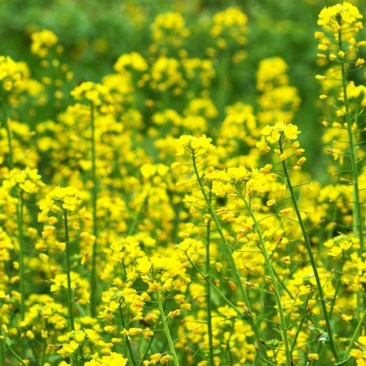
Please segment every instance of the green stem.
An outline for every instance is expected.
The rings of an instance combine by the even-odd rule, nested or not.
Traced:
[[[46,360],[47,343],[47,339],[48,338],[44,337],[42,339],[42,356],[40,360],[39,366],[43,366],[45,364]]]
[[[130,357],[131,360],[133,365],[136,366],[136,364],[133,352],[131,345],[130,339],[129,338],[127,334],[125,337],[126,343]],[[125,323],[122,311],[122,307],[120,303],[119,308],[119,313],[121,320],[122,325],[125,330],[126,328]]]
[[[220,290],[211,280],[209,275],[206,275],[196,266],[188,256],[185,252],[188,261],[190,262],[192,266],[202,277],[206,279],[206,280],[210,285],[213,290],[233,309],[239,314],[243,313],[243,309],[240,309],[227,298]]]
[[[211,285],[209,279],[209,275],[211,266],[210,249],[210,244],[211,222],[209,218],[206,227],[206,283],[207,303],[206,301],[207,307],[207,322],[208,330],[209,352],[209,358],[208,362],[209,366],[214,366],[214,360],[212,328],[212,318],[211,295]],[[211,203],[212,196],[211,189],[210,191],[209,199]]]
[[[230,267],[233,272],[236,276],[238,280],[238,285],[240,289],[242,295],[245,300],[246,305],[250,312],[252,312],[250,303],[247,292],[243,285],[239,272],[237,268],[235,260],[233,256],[232,250],[224,235],[222,227],[214,209],[213,208],[209,197],[207,193],[203,184],[201,176],[199,174],[197,166],[195,153],[196,152],[192,151],[192,158],[194,171],[201,191],[205,201],[210,214],[215,224],[219,234],[220,238],[224,244],[228,255]]]
[[[310,299],[310,294],[308,294],[305,301],[304,305],[305,313],[303,317],[302,317],[298,326],[297,327],[297,331],[293,339],[291,349],[294,350],[296,346],[297,339],[302,329],[302,326],[304,322],[306,315],[308,303]]]
[[[19,189],[19,199],[16,207],[17,221],[18,231],[19,253],[19,271],[20,281],[19,285],[20,289],[20,316],[22,322],[25,317],[25,278],[26,280],[25,272],[24,257],[25,259],[24,226],[24,208],[23,191]],[[25,349],[25,339],[23,336],[21,339],[21,348],[20,353],[23,358]]]
[[[162,301],[160,297],[160,293],[157,293],[156,296],[159,309],[160,312],[165,334],[169,347],[171,353],[173,358],[173,362],[175,366],[179,366],[179,363],[175,349],[173,340],[172,340],[170,331],[165,314]]]
[[[305,244],[306,249],[308,253],[310,262],[314,275],[318,292],[321,302],[321,306],[328,334],[329,342],[331,350],[337,363],[339,359],[331,326],[326,307],[326,303],[320,278],[312,250],[310,239],[304,223],[302,219],[298,203],[285,161],[286,160],[282,160],[282,165],[285,176],[286,181],[289,189],[293,204],[298,220],[302,233]],[[280,149],[281,155],[284,151],[282,139],[280,137],[279,144]]]
[[[22,321],[24,320],[25,308],[25,273],[24,262],[25,254],[24,249],[25,251],[24,244],[24,208],[23,191],[20,190],[19,195],[19,202],[16,209],[17,213],[18,238],[19,244],[19,264],[20,286],[21,301],[20,304],[20,316]]]
[[[343,357],[343,361],[341,362],[345,362],[348,358],[348,356],[356,339],[361,328],[366,318],[366,309],[365,309],[360,319],[354,332],[348,347]]]
[[[72,289],[71,270],[70,253],[71,251],[69,238],[68,219],[68,213],[66,209],[64,209],[64,228],[65,236],[66,254],[66,264],[67,286],[67,297],[68,313],[70,326],[70,330],[73,331],[75,330],[73,312],[73,294]]]
[[[26,366],[28,366],[28,364],[26,364],[18,354],[17,354],[6,340],[2,340],[2,344],[4,342],[7,348],[13,355],[21,365]]]
[[[359,182],[358,180],[359,176],[357,160],[357,142],[355,136],[355,132],[352,131],[352,123],[351,114],[348,96],[347,91],[347,82],[346,73],[345,62],[343,58],[340,59],[341,65],[342,83],[342,87],[344,98],[345,114],[347,126],[348,140],[349,138],[350,155],[352,175],[353,199],[353,232],[355,236],[359,238],[360,247],[359,252],[360,256],[362,256],[364,249],[364,241],[363,234],[364,230],[363,225],[363,216],[361,202],[359,194]],[[342,52],[342,30],[339,30],[339,48]]]
[[[96,173],[96,153],[95,130],[95,123],[94,106],[91,102],[90,107],[90,115],[91,137],[91,145],[92,179],[92,206],[93,228],[93,234],[95,238],[93,245],[92,252],[92,257],[90,285],[90,313],[92,317],[96,317],[96,297],[98,281],[97,280],[97,269],[98,247],[97,243],[98,237],[97,212],[97,207],[98,185]]]
[[[66,256],[66,264],[67,286],[67,293],[68,313],[70,325],[70,331],[73,332],[75,331],[74,319],[73,310],[73,303],[74,303],[72,287],[71,272],[71,263],[70,259],[71,253],[71,244],[69,239],[68,220],[68,213],[66,209],[64,209],[64,230],[65,234]],[[84,358],[82,346],[80,344],[79,349],[80,359],[83,365],[84,363]],[[75,357],[73,365],[79,365],[77,357]]]
[[[150,338],[145,350],[144,351],[142,354],[143,354],[143,356],[139,365],[139,366],[143,366],[143,362],[147,357],[147,355],[150,349],[155,337],[156,333],[156,329],[154,329],[154,333],[153,334]],[[158,320],[157,320],[156,324],[159,325],[161,320],[161,315],[160,315]],[[156,327],[157,329],[157,326]]]
[[[243,298],[248,309],[251,314],[252,312],[251,307],[248,295],[246,289],[244,288],[242,280],[233,255],[232,250],[229,244],[224,235],[220,222],[212,205],[209,197],[207,193],[203,184],[202,179],[198,171],[195,153],[192,149],[192,158],[193,166],[197,181],[205,201],[210,214],[214,222],[219,234],[220,238],[226,249],[228,256],[229,260],[229,264],[232,271],[237,278],[238,285]],[[251,327],[256,337],[259,338],[260,334],[259,330],[255,323],[251,317],[248,318],[248,323]],[[263,346],[263,345],[259,343],[258,346],[260,354],[262,353],[261,357],[266,359],[266,351]],[[212,288],[216,289],[216,286],[212,287]]]
[[[244,202],[251,218],[253,221],[255,230],[256,230],[259,240],[260,249],[263,255],[265,262],[265,264],[269,274],[273,288],[273,293],[275,297],[278,310],[280,318],[280,325],[282,329],[282,333],[283,343],[285,347],[286,361],[287,365],[291,365],[291,351],[289,346],[289,342],[287,334],[287,330],[286,319],[284,311],[282,306],[279,287],[272,265],[266,246],[259,223],[254,213],[248,200],[244,197]]]
[[[337,298],[341,284],[341,279],[343,271],[343,267],[345,262],[345,252],[343,249],[342,254],[342,256],[340,268],[337,272],[336,283],[336,285],[333,298],[330,302],[331,304],[329,312],[329,317],[331,320],[334,308]]]
[[[359,258],[364,254],[364,236],[363,219],[364,221],[359,190],[359,176],[357,160],[357,143],[355,135],[358,132],[353,132],[352,127],[352,121],[347,89],[347,83],[345,63],[344,58],[340,58],[342,79],[342,88],[344,99],[345,114],[347,127],[348,139],[350,151],[350,156],[352,176],[352,185],[353,207],[353,232],[354,236],[359,238]],[[359,318],[361,309],[361,297],[358,291],[357,296],[356,318]],[[339,47],[340,51],[343,51],[342,46],[342,32],[340,29],[338,33],[339,39]]]

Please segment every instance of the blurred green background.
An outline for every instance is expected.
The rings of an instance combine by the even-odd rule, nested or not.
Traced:
[[[11,56],[14,60],[27,62],[34,78],[42,76],[38,58],[30,53],[30,36],[32,32],[47,28],[55,32],[64,48],[61,61],[66,62],[75,75],[74,80],[70,84],[70,90],[77,82],[89,80],[98,82],[104,76],[113,72],[113,65],[122,53],[136,51],[147,57],[151,39],[151,25],[157,15],[169,11],[175,11],[182,14],[191,33],[190,42],[186,45],[189,49],[190,57],[204,57],[203,53],[207,42],[207,33],[214,14],[230,6],[238,6],[248,17],[248,39],[245,49],[247,56],[244,63],[227,69],[228,86],[225,90],[225,102],[220,106],[218,124],[222,118],[224,106],[238,101],[253,104],[257,96],[256,85],[256,70],[261,59],[276,56],[282,57],[289,66],[290,84],[297,88],[302,102],[294,122],[300,126],[304,146],[314,163],[313,169],[317,168],[317,158],[321,153],[321,145],[313,138],[320,135],[321,123],[317,107],[319,91],[319,86],[314,77],[319,71],[316,63],[317,43],[314,39],[318,14],[323,7],[336,4],[337,1],[289,0],[163,0],[0,0],[0,29],[1,35],[0,54]],[[350,1],[357,6],[362,14],[366,14],[366,1]],[[52,118],[53,109],[47,108],[48,112],[42,118]],[[361,34],[365,35],[364,29]]]

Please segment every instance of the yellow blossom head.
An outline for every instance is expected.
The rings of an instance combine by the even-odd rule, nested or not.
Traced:
[[[360,21],[363,17],[360,13],[357,7],[348,2],[343,2],[342,4],[340,3],[333,6],[323,8],[319,15],[318,24],[322,26],[324,30],[333,32],[337,40],[340,34],[341,35],[341,39],[349,41],[359,30],[363,28],[362,24]]]

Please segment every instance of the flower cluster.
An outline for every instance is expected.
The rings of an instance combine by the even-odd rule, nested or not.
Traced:
[[[24,82],[29,78],[29,71],[28,67],[25,63],[21,62],[15,62],[11,57],[7,56],[0,55],[0,78],[1,86],[5,91],[9,91],[13,89],[19,89],[21,90],[25,88]]]
[[[96,106],[102,105],[102,101],[108,93],[108,89],[103,85],[97,83],[89,82],[82,82],[79,86],[75,87],[71,92],[71,94],[77,101],[81,101],[85,100],[91,103]]]
[[[217,43],[218,47],[224,49],[230,46],[231,43],[236,43],[242,46],[246,43],[247,23],[247,18],[246,14],[242,12],[239,8],[232,7],[223,11],[216,13],[213,19],[213,25],[210,31],[211,36],[215,38]]]
[[[332,31],[334,34],[337,40],[346,40],[350,41],[357,32],[363,28],[363,23],[359,20],[363,18],[357,7],[347,2],[343,2],[343,4],[337,4],[333,6],[323,8],[319,14],[318,26],[319,24],[327,31]],[[341,35],[341,38],[337,38]]]
[[[157,16],[151,26],[153,43],[154,41],[156,47],[169,46],[178,47],[182,45],[182,40],[188,37],[190,33],[188,29],[185,27],[185,23],[184,19],[180,13],[172,12],[168,12]],[[160,51],[164,53],[164,48]],[[165,53],[167,50],[165,47]]]
[[[41,31],[33,33],[31,37],[32,37],[31,52],[39,56],[40,58],[44,58],[48,55],[49,51],[50,48],[58,44],[58,39],[57,35],[53,32],[49,30],[46,29]]]
[[[178,260],[165,257],[156,256],[150,257],[144,256],[144,257],[137,259],[136,272],[140,274],[142,280],[149,285],[148,292],[166,292],[174,290],[179,290],[184,284],[184,271],[185,265],[180,263]]]
[[[81,203],[80,192],[76,188],[71,186],[67,187],[61,187],[57,187],[47,194],[46,198],[39,203],[39,206],[41,210],[40,219],[41,220],[50,212],[72,212],[76,211],[79,207]]]
[[[16,168],[12,170],[5,176],[5,180],[3,182],[3,188],[10,192],[13,188],[17,188],[21,191],[29,194],[33,194],[38,192],[40,188],[44,187],[45,185],[41,179],[41,175],[39,175],[37,169],[31,169],[28,167],[22,170]]]
[[[315,32],[315,38],[319,40],[318,50],[319,50],[318,56],[321,60],[327,58],[331,61],[340,60],[346,60],[351,61],[355,59],[357,48],[366,45],[365,41],[356,42],[355,36],[363,27],[361,20],[362,16],[357,8],[353,5],[345,1],[343,4],[339,4],[329,7],[325,7],[320,13],[318,23],[322,27],[325,32],[319,31]],[[355,67],[361,66],[364,62],[363,58],[358,58],[354,63]],[[329,32],[333,33],[334,41],[330,40],[327,36],[328,31]]]
[[[285,124],[282,122],[278,122],[273,126],[268,125],[261,130],[260,134],[262,135],[261,140],[257,143],[257,147],[263,151],[268,153],[271,149],[271,145],[275,144],[279,144],[280,149],[274,149],[275,153],[279,155],[282,161],[286,159],[293,154],[300,155],[304,150],[300,148],[300,144],[297,140],[298,134],[302,133],[299,131],[297,126],[292,124]],[[289,146],[292,151],[290,156],[285,150]]]

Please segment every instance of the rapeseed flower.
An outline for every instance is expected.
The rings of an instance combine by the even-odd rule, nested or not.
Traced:
[[[32,38],[31,51],[35,54],[42,58],[45,58],[48,54],[50,48],[58,43],[58,39],[57,35],[53,32],[49,30],[46,29],[41,31],[33,33],[31,37]]]
[[[342,40],[346,40],[350,42],[354,34],[363,28],[362,22],[360,21],[363,17],[360,13],[357,7],[348,2],[344,2],[341,4],[337,4],[333,6],[323,8],[319,14],[318,24],[322,26],[327,31],[332,31],[338,41],[339,34],[342,34]],[[320,36],[318,33],[318,37]]]

